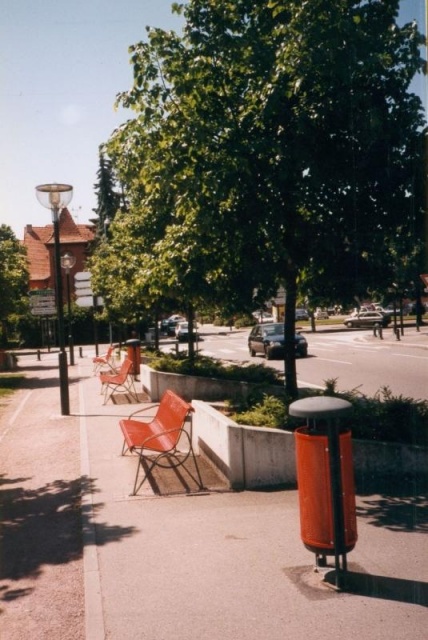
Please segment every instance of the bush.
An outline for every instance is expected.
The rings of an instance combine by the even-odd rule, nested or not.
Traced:
[[[355,438],[371,440],[428,446],[428,400],[418,400],[400,395],[395,396],[387,386],[381,387],[373,397],[368,397],[356,390],[348,392],[337,392],[337,378],[326,381],[325,395],[332,395],[346,399],[353,405],[353,411],[348,423]]]
[[[353,410],[344,425],[351,429],[353,438],[386,442],[391,442],[424,446],[428,446],[428,401],[415,400],[401,396],[394,396],[387,387],[383,387],[371,398],[358,394],[354,391],[341,393],[333,392],[328,387],[324,393],[315,392],[316,395],[333,395],[350,401],[353,406]],[[262,400],[255,398],[250,398],[246,406],[234,407],[235,412],[231,416],[234,421],[240,424],[271,427],[293,430],[306,422],[288,416],[288,408],[291,400],[285,396],[282,398],[265,395]]]
[[[281,399],[275,396],[268,395],[264,395],[262,401],[255,404],[252,408],[240,413],[234,413],[230,416],[236,423],[256,426],[261,426],[273,428],[286,428],[288,420],[287,404]]]
[[[26,377],[21,374],[0,374],[0,399],[9,395],[19,388]]]
[[[152,368],[159,371],[189,375],[218,378],[225,380],[235,380],[258,384],[282,384],[279,372],[267,367],[252,364],[247,366],[232,364],[225,364],[218,360],[204,356],[197,356],[192,359],[184,353],[176,355],[172,354],[161,354],[151,360],[150,364]]]

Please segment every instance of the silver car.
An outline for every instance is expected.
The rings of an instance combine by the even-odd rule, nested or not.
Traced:
[[[381,327],[387,327],[391,321],[391,316],[380,312],[372,311],[365,311],[351,315],[344,319],[344,323],[346,327],[350,328]]]

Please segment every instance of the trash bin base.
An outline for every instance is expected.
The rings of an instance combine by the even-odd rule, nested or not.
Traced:
[[[329,545],[325,547],[321,545],[317,544],[308,544],[303,541],[303,544],[306,549],[316,554],[320,554],[328,556],[335,556],[335,549]],[[345,546],[343,553],[348,553],[353,550],[355,546],[355,542]]]

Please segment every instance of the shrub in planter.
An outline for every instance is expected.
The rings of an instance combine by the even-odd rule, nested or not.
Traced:
[[[162,354],[152,360],[150,364],[153,369],[164,372],[215,378],[226,380],[231,380],[268,385],[274,384],[282,385],[280,374],[271,368],[253,364],[248,366],[232,364],[225,364],[218,360],[204,356],[198,356],[190,359],[185,352],[179,354]]]
[[[428,446],[428,400],[418,400],[400,395],[394,396],[391,390],[385,386],[381,387],[373,397],[368,397],[355,390],[348,392],[337,392],[337,378],[326,381],[325,395],[335,395],[346,399],[352,403],[353,409],[349,422],[349,426],[352,430],[354,437],[361,439],[417,445]]]
[[[310,391],[304,395],[330,395],[346,399],[353,405],[353,409],[345,424],[351,429],[354,438],[375,441],[428,446],[428,402],[400,396],[394,396],[388,387],[383,387],[371,398],[365,396],[356,390],[348,392],[337,392],[337,379],[326,381],[326,387],[324,391]],[[229,413],[234,421],[240,424],[271,427],[293,430],[305,422],[288,416],[288,407],[292,400],[284,394],[284,397],[274,397],[264,394],[260,397],[261,390],[249,397],[245,405],[229,407]]]
[[[247,425],[286,429],[289,421],[288,410],[288,404],[278,397],[269,395],[264,395],[262,400],[258,402],[248,409],[239,413],[232,413],[231,418],[239,424],[243,424]]]

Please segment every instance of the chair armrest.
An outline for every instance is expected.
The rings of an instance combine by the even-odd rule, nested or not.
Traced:
[[[187,435],[188,435],[183,428],[184,427],[178,427],[171,429],[167,430],[157,433],[149,435],[142,443],[141,445],[141,449],[143,449],[146,445],[146,444],[152,440],[155,440],[160,438],[166,435],[171,433],[184,431]],[[137,447],[140,448],[140,446]]]
[[[131,413],[128,417],[129,419],[136,415],[137,415],[154,408],[154,407],[158,407],[160,403],[154,403],[152,404],[137,410]]]

